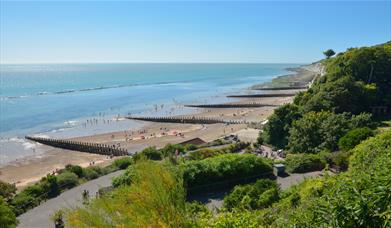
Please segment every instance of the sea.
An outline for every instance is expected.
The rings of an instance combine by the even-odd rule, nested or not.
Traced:
[[[0,64],[0,167],[20,159],[33,156],[41,156],[44,152],[37,143],[29,142],[23,138],[27,135],[32,135],[44,137],[66,138],[118,131],[136,129],[141,127],[143,123],[123,118],[129,116],[145,115],[150,116],[188,114],[195,109],[184,108],[182,104],[195,104],[218,103],[231,101],[225,96],[231,94],[244,93],[250,86],[268,81],[277,76],[291,73],[285,68],[298,67],[299,64],[172,64],[159,64],[155,63],[137,64],[118,63],[114,64]]]

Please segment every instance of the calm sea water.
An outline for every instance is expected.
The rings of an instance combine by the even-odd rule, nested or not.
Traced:
[[[1,92],[0,97],[0,131],[1,137],[0,146],[0,165],[17,158],[32,154],[34,145],[23,140],[25,134],[42,134],[57,137],[70,137],[132,128],[138,125],[133,121],[116,121],[116,116],[122,116],[130,114],[166,115],[191,112],[193,110],[179,108],[179,104],[192,103],[224,102],[226,94],[239,91],[249,87],[250,85],[267,81],[278,75],[287,74],[285,68],[298,66],[294,64],[51,64],[47,65],[0,65]],[[97,124],[86,124],[86,119],[99,119]]]

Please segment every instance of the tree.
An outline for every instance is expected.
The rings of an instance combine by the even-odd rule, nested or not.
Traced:
[[[347,113],[336,114],[331,112],[323,111],[319,112],[308,112],[300,119],[293,122],[292,126],[289,132],[289,144],[288,146],[293,153],[317,153],[323,150],[336,151],[338,140],[346,134],[351,129],[368,126],[370,122],[370,115],[366,114],[354,115]]]
[[[287,104],[282,106],[275,110],[274,114],[271,115],[260,136],[264,139],[258,141],[273,145],[276,147],[283,148],[287,145],[288,141],[289,131],[293,121],[299,119],[301,115],[300,114],[297,105]]]
[[[328,59],[334,55],[335,55],[335,52],[331,49],[329,49],[324,52],[323,53],[326,57]]]

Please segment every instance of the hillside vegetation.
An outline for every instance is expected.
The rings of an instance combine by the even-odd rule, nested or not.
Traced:
[[[324,61],[328,73],[323,77],[317,79],[311,89],[298,95],[293,104],[282,106],[270,118],[257,143],[264,142],[280,148],[288,148],[290,153],[285,161],[289,172],[304,172],[326,168],[328,164],[336,164],[347,169],[346,172],[307,180],[282,192],[274,180],[262,176],[271,172],[271,160],[258,158],[254,155],[224,153],[207,151],[187,159],[176,158],[171,154],[141,157],[127,169],[124,175],[114,180],[116,190],[90,202],[86,207],[68,211],[66,217],[70,227],[391,227],[391,129],[376,130],[377,126],[369,112],[374,105],[390,105],[391,77],[391,43],[373,47],[350,49],[346,52]],[[213,190],[217,184],[227,182],[236,185],[224,199],[223,208],[214,215],[200,203],[186,201],[186,196],[192,188],[200,185],[205,192]],[[253,176],[258,176],[258,180],[254,183],[242,181]]]

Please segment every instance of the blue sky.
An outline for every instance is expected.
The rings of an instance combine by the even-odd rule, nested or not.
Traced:
[[[381,43],[391,40],[391,1],[355,1],[339,2],[306,1],[298,2],[293,1],[277,2],[258,1],[244,2],[224,2],[220,1],[210,2],[132,2],[128,1],[112,2],[72,1],[68,2],[2,1],[0,20],[0,63],[118,62],[226,62],[305,63],[315,61],[322,58],[322,51],[330,47],[338,52],[350,47],[365,46]]]

